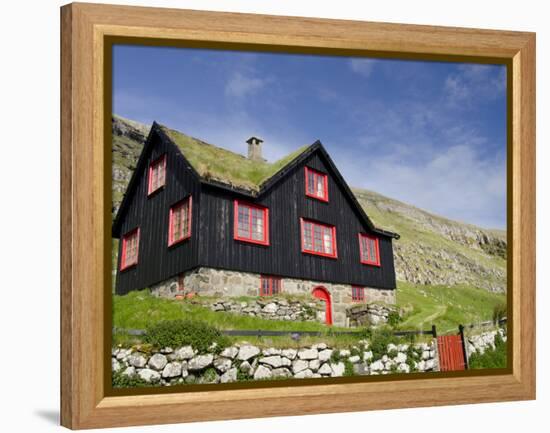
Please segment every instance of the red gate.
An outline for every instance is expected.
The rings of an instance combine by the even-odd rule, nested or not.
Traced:
[[[439,357],[440,371],[461,371],[466,369],[464,349],[462,338],[460,334],[459,335],[439,336],[437,337]]]

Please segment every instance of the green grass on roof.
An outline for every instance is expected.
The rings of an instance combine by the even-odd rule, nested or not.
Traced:
[[[310,146],[303,146],[285,157],[273,163],[258,161],[252,161],[242,155],[220,148],[166,127],[160,127],[180,149],[185,157],[202,178],[209,180],[218,181],[236,187],[256,192],[260,189],[262,184],[306,150]]]

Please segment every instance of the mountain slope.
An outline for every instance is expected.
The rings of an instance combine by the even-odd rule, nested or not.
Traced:
[[[454,221],[434,215],[415,207],[364,189],[352,189],[369,216],[378,227],[399,233],[402,237],[394,242],[394,250],[397,279],[409,283],[427,285],[473,286],[496,292],[504,292],[506,288],[506,235],[504,231],[482,229],[475,226]],[[138,159],[149,130],[148,126],[113,115],[113,216],[115,215]]]

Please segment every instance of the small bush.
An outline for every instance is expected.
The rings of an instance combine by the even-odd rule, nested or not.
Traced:
[[[202,322],[185,320],[172,320],[159,322],[147,328],[145,339],[146,342],[156,347],[176,347],[190,345],[195,349],[202,353],[206,352],[215,342],[217,352],[227,346],[231,343],[228,338],[221,334],[219,330],[212,326]]]
[[[493,308],[493,322],[496,323],[503,318],[507,316],[507,307],[505,303],[497,303]]]
[[[388,313],[387,323],[392,327],[396,327],[402,320],[402,319],[398,312],[392,311]]]
[[[391,330],[387,328],[381,328],[372,332],[369,349],[373,352],[373,359],[380,359],[387,351],[387,346],[396,340]]]
[[[499,333],[495,337],[495,349],[489,348],[483,354],[476,352],[471,355],[469,361],[469,367],[472,369],[506,368],[507,363],[507,348],[506,344],[501,337]]]
[[[355,376],[355,371],[354,373],[353,365],[349,360],[345,360],[344,363],[345,369],[343,375],[343,376],[348,377]]]

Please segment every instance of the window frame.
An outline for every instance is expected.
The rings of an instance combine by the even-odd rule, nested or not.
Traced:
[[[352,295],[351,293],[352,298],[352,302],[361,303],[365,302],[366,300],[365,291],[365,287],[363,286],[359,286],[353,285],[352,288]]]
[[[281,294],[283,291],[283,280],[280,276],[268,275],[261,274],[260,279],[260,284],[259,293],[260,297],[272,297]],[[275,295],[273,292],[273,284],[274,280],[279,280],[279,290]],[[269,280],[268,287],[269,285],[268,292],[269,293],[265,293],[263,289],[263,284],[264,280]]]
[[[381,263],[379,243],[379,238],[376,236],[363,233],[358,233],[358,237],[360,252],[360,263],[362,264],[380,267]],[[363,259],[363,245],[362,238],[370,239],[375,241],[376,261],[366,260]]]
[[[121,259],[120,262],[119,270],[122,271],[129,269],[137,265],[139,261],[140,229],[141,228],[137,227],[125,233],[122,237]],[[136,253],[135,261],[131,263],[126,263],[126,254],[128,239],[135,234],[137,236],[137,240]]]
[[[233,226],[234,234],[234,240],[239,241],[260,245],[266,246],[270,246],[269,225],[269,208],[264,206],[236,199],[234,201],[234,222]],[[260,240],[252,239],[252,220],[251,213],[252,209],[257,209],[263,211],[264,215],[263,238],[264,239]],[[247,238],[239,236],[238,223],[238,214],[240,205],[245,206],[249,208],[249,217],[250,231],[249,229],[250,238]]]
[[[305,192],[306,196],[316,199],[323,202],[329,202],[328,185],[328,176],[327,174],[311,168],[305,165]],[[324,196],[320,197],[314,194],[309,192],[308,187],[308,176],[309,172],[312,172],[314,177],[314,185],[315,183],[315,176],[323,176],[323,182]]]
[[[168,247],[176,245],[190,238],[192,234],[192,196],[188,194],[188,196],[170,206],[169,213],[168,243]],[[190,202],[189,203],[188,211],[189,227],[189,231],[186,235],[179,239],[175,240],[173,238],[173,231],[174,215],[175,209],[181,206],[184,206],[186,201]]]
[[[148,173],[148,186],[147,193],[148,197],[152,195],[156,192],[159,191],[165,187],[167,174],[166,171],[167,160],[167,156],[168,155],[164,154],[154,160],[149,164]],[[152,178],[153,167],[157,165],[158,163],[162,163],[163,165],[164,176],[164,180],[163,184],[158,186],[156,189],[152,190],[152,184],[153,176]]]
[[[337,241],[336,234],[336,226],[334,225],[323,223],[309,219],[301,217],[300,220],[300,231],[301,249],[302,253],[311,254],[334,259],[338,259]],[[315,246],[314,239],[314,225],[320,226],[324,228],[328,228],[332,230],[332,246],[333,254],[329,254],[322,252],[314,251]],[[312,243],[313,250],[309,250],[305,249],[304,234],[304,223],[308,223],[312,224]]]

